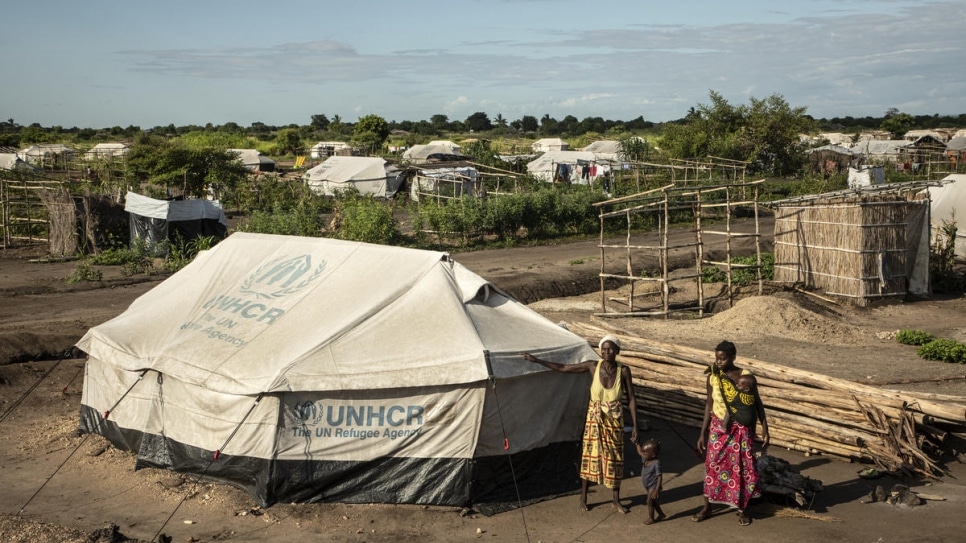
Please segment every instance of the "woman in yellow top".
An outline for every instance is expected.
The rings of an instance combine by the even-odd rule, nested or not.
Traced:
[[[750,371],[741,369],[734,365],[736,357],[736,347],[731,341],[723,341],[715,348],[715,361],[709,368],[706,387],[707,393],[703,423],[697,444],[698,452],[705,454],[704,507],[691,519],[699,523],[711,515],[711,504],[725,504],[737,510],[738,523],[743,526],[751,524],[745,510],[751,498],[757,497],[761,494],[753,447],[757,422],[761,422],[763,446],[769,443],[768,425],[755,378]]]
[[[600,360],[589,360],[577,364],[567,365],[539,359],[528,353],[523,353],[523,359],[537,363],[553,370],[568,373],[591,372],[593,377],[590,388],[590,398],[583,437],[580,470],[582,482],[580,505],[581,510],[587,511],[587,493],[590,483],[602,484],[613,490],[613,505],[618,512],[626,514],[629,509],[620,503],[620,484],[623,477],[624,423],[621,396],[626,393],[629,414],[632,422],[631,442],[637,443],[637,411],[630,369],[617,361],[616,357],[620,351],[620,341],[615,336],[607,335],[599,342]]]

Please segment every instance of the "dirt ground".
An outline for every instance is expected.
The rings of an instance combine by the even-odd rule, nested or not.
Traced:
[[[579,514],[575,494],[487,517],[471,510],[415,506],[320,504],[281,504],[262,510],[241,490],[153,469],[133,471],[134,458],[107,445],[101,438],[76,435],[84,359],[64,357],[87,329],[119,314],[136,298],[163,280],[165,276],[126,278],[116,267],[102,267],[102,282],[67,284],[76,262],[45,262],[43,248],[0,249],[0,485],[0,542],[120,541],[122,536],[147,541],[169,535],[173,541],[527,541],[600,541],[631,540],[668,541],[726,536],[736,541],[784,539],[789,542],[825,540],[884,542],[897,541],[962,541],[961,519],[966,510],[966,468],[960,461],[963,440],[957,438],[942,461],[950,474],[939,481],[903,481],[916,489],[946,498],[913,508],[860,502],[878,483],[887,489],[898,481],[887,477],[873,482],[856,477],[860,466],[833,459],[782,450],[768,451],[826,485],[804,514],[763,502],[751,508],[752,526],[739,528],[733,515],[722,514],[697,525],[687,518],[700,506],[701,463],[691,450],[698,430],[650,419],[651,433],[664,443],[665,491],[663,501],[669,520],[644,527],[642,489],[630,460],[622,494],[633,513],[619,516],[607,504],[610,492],[595,488],[590,497],[591,511]],[[966,396],[966,367],[918,359],[915,349],[892,340],[895,330],[915,327],[941,337],[966,341],[966,299],[899,300],[858,309],[792,290],[769,287],[763,297],[754,289],[742,289],[731,308],[723,294],[713,306],[713,314],[702,319],[608,318],[607,322],[656,340],[708,349],[724,338],[736,342],[740,355],[885,387]],[[454,258],[555,322],[600,321],[600,255],[597,239],[556,245],[454,253]],[[681,286],[673,295],[687,300],[696,294]],[[617,285],[609,285],[608,298],[627,294]],[[607,257],[605,268],[624,265],[622,259]],[[645,270],[657,266],[657,261],[634,262]],[[707,296],[721,294],[721,285],[708,287]],[[734,249],[747,255],[751,245]]]

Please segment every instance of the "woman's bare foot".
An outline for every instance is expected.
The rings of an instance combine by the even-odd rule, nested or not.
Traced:
[[[649,519],[645,519],[644,524],[647,525],[651,525],[658,521],[657,520],[648,518]]]
[[[619,503],[615,503],[614,506],[617,511],[618,512],[622,514],[628,514],[630,509],[624,506]]]
[[[739,526],[747,526],[751,524],[751,520],[745,515],[743,511],[738,511],[737,514]]]
[[[657,522],[665,520],[667,518],[666,514],[662,513],[658,514],[654,521]]]
[[[584,502],[580,502],[579,507],[580,511],[584,511],[585,512],[590,510],[586,503]]]

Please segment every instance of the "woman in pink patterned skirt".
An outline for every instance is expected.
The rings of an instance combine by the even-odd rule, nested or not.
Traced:
[[[697,523],[706,519],[711,515],[711,504],[724,504],[736,509],[739,525],[745,526],[751,523],[745,512],[750,499],[761,496],[753,447],[757,422],[762,423],[761,439],[764,447],[769,443],[768,427],[763,404],[758,391],[757,383],[750,371],[741,369],[734,365],[737,353],[735,345],[729,341],[723,341],[715,348],[715,361],[708,370],[706,407],[701,431],[697,444],[698,451],[705,455],[704,507],[691,519]]]

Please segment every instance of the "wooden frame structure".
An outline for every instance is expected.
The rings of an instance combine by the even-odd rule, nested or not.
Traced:
[[[4,249],[11,247],[18,241],[28,244],[35,243],[47,243],[50,221],[48,210],[41,198],[41,192],[53,190],[63,190],[64,182],[37,177],[23,172],[15,173],[0,170],[0,222],[0,230],[2,230],[2,245]]]
[[[752,268],[756,270],[759,294],[763,291],[762,266],[759,221],[759,189],[764,180],[747,183],[732,183],[716,185],[682,186],[672,184],[631,195],[594,204],[600,208],[600,266],[601,312],[594,315],[604,317],[649,316],[668,316],[673,312],[696,311],[699,317],[704,316],[705,304],[703,282],[703,266],[707,264],[723,269],[727,278],[727,291],[729,303],[734,302],[733,271],[740,268]],[[694,241],[671,245],[669,239],[671,216],[675,212],[690,213],[693,223]],[[634,216],[648,214],[656,217],[659,241],[655,243],[635,242],[633,233]],[[756,264],[750,265],[733,264],[732,240],[737,237],[753,237],[756,250]],[[661,297],[660,309],[644,310],[636,306],[635,298],[649,295],[636,293],[636,284],[642,282],[658,283]],[[696,281],[697,300],[672,307],[670,302],[671,282]],[[626,301],[613,298],[609,300],[621,303],[627,310],[613,311],[608,305],[606,285],[608,279],[615,279],[629,283],[630,289]],[[725,236],[726,257],[723,262],[706,260],[704,250],[705,236]],[[752,206],[754,219],[753,232],[739,232],[732,228],[732,215],[735,208]],[[671,275],[670,258],[672,252],[690,252],[693,263],[693,272]],[[622,217],[626,225],[625,243],[607,243],[606,238],[606,221]],[[634,273],[635,259],[656,257],[661,271],[653,277]],[[626,265],[625,273],[611,273],[606,270],[607,250],[622,250]],[[724,230],[707,229],[703,223],[715,211],[723,212]],[[752,194],[750,198],[745,196],[749,190]]]

